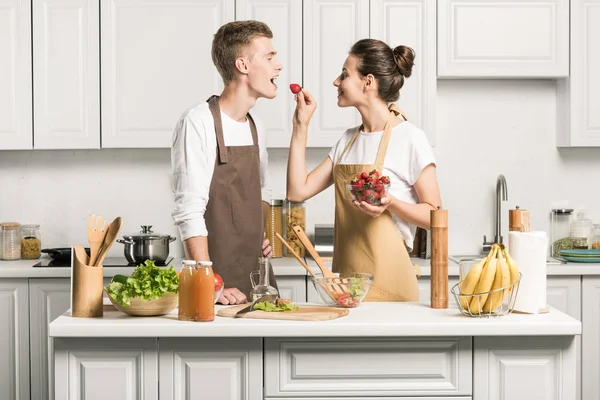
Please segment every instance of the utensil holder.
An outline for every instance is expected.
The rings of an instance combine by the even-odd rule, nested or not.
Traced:
[[[89,257],[82,246],[73,246],[72,255],[71,316],[82,318],[94,318],[103,316],[103,269],[102,265],[95,267],[88,265],[89,261]]]

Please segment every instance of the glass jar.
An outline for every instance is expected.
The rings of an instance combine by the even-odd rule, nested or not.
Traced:
[[[197,265],[194,274],[194,280],[195,284],[194,288],[195,298],[195,321],[202,322],[207,322],[214,321],[214,316],[215,279],[211,261],[200,261]]]
[[[600,250],[600,224],[595,224],[594,227],[591,240],[591,248],[593,249]]]
[[[551,256],[554,257],[559,256],[560,250],[569,250],[573,249],[573,242],[570,236],[571,222],[573,213],[573,209],[561,209],[551,209]]]
[[[303,202],[296,202],[286,201],[286,240],[292,249],[301,257],[305,257],[306,249],[299,239],[293,229],[294,226],[298,225],[306,232],[306,209]],[[294,257],[290,252],[286,250],[286,256],[289,257]]]
[[[266,230],[266,237],[270,242],[273,250],[272,257],[275,258],[283,257],[283,246],[280,240],[276,239],[275,233],[277,233],[283,237],[284,237],[283,230],[283,200],[273,199],[275,200],[271,200],[270,208],[267,220]]]
[[[19,260],[21,257],[21,245],[20,224],[13,222],[9,222],[0,224],[0,229],[2,232],[2,241],[1,245],[2,249],[2,260]]]
[[[39,228],[40,226],[36,224],[27,224],[21,226],[21,259],[36,259],[40,258],[41,252],[41,237]]]
[[[179,275],[178,307],[178,320],[194,321],[196,312],[196,304],[194,286],[195,288],[194,274],[196,267],[196,260],[183,260],[181,269]]]
[[[571,238],[573,241],[573,249],[590,249],[590,240],[592,232],[593,224],[591,219],[587,218],[586,211],[581,209],[577,214],[577,218],[572,221],[571,226]]]

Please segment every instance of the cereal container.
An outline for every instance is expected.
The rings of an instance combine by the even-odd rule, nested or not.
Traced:
[[[305,248],[294,232],[293,227],[297,225],[301,227],[306,232],[306,209],[303,202],[296,202],[286,201],[286,240],[289,244],[300,257],[305,257],[306,252]],[[294,257],[291,253],[286,250],[286,257]]]
[[[283,227],[283,200],[279,199],[275,199],[271,201],[265,232],[266,230],[265,236],[270,241],[273,251],[272,257],[275,258],[283,257],[283,244],[276,238],[275,233],[279,233],[284,238]]]
[[[21,225],[21,259],[38,259],[41,254],[41,237],[39,229],[39,225],[35,224],[30,224],[26,225]]]
[[[18,260],[21,258],[20,225],[19,223],[6,222],[8,223],[0,223],[0,231],[2,231],[2,241],[0,245],[2,248],[2,252],[1,250],[3,260]]]

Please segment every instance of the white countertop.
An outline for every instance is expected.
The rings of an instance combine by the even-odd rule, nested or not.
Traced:
[[[177,320],[177,309],[162,317],[132,317],[117,311],[105,311],[103,318],[72,318],[68,312],[51,322],[48,333],[52,337],[396,337],[419,336],[524,336],[581,335],[581,322],[553,308],[547,314],[531,315],[513,313],[505,316],[492,318],[473,318],[462,315],[455,306],[445,309],[433,309],[422,303],[364,303],[350,311],[349,315],[329,321],[291,321],[231,318],[216,316],[215,321],[202,323]]]

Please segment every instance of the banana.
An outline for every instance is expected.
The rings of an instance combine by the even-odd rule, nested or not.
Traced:
[[[475,294],[487,292],[491,290],[494,280],[496,271],[497,259],[496,255],[499,247],[496,243],[492,249],[493,253],[491,257],[489,257],[482,272],[478,283],[475,289]],[[489,294],[481,294],[483,295],[473,296],[470,301],[469,308],[471,314],[480,314]]]
[[[487,257],[485,257],[477,264],[471,268],[465,278],[461,283],[459,287],[460,291],[460,294],[473,294],[477,284],[481,276],[482,271],[485,264],[487,260]],[[464,309],[468,309],[470,300],[471,300],[472,296],[459,296],[461,307]]]
[[[497,261],[495,277],[491,289],[492,291],[509,286],[511,277],[509,268],[506,261],[503,256],[501,250],[498,250],[497,255]],[[489,313],[500,307],[507,293],[507,290],[502,290],[490,294],[487,299],[483,307],[483,312]]]
[[[502,250],[506,259],[507,264],[510,272],[510,283],[511,285],[516,282],[519,278],[519,269],[517,264],[514,260],[510,255],[505,246],[502,246]]]

